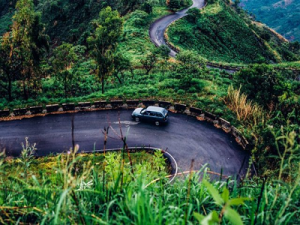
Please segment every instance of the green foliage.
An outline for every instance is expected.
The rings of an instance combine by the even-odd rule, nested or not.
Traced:
[[[168,7],[173,10],[180,9],[181,5],[181,3],[180,5],[181,0],[169,0]]]
[[[31,95],[37,94],[40,87],[40,64],[46,50],[48,50],[48,38],[44,33],[42,24],[40,22],[40,15],[35,12],[32,0],[19,0],[16,5],[16,12],[13,17],[13,25],[11,31],[5,34],[1,41],[0,50],[2,59],[0,60],[1,67],[0,76],[3,77],[1,84],[2,88],[5,89],[10,101],[12,100],[12,94],[13,90],[12,86],[12,82],[16,80],[20,81],[23,92],[23,97],[26,99]]]
[[[37,149],[35,148],[36,144],[31,145],[28,140],[28,137],[25,138],[25,143],[26,144],[22,143],[22,149],[21,154],[19,160],[20,163],[23,168],[24,172],[20,174],[25,178],[26,179],[27,179],[28,173],[29,168],[31,164],[33,161],[33,159],[35,152]]]
[[[13,90],[13,81],[17,80],[21,65],[21,61],[17,58],[19,58],[17,54],[11,54],[11,49],[12,37],[10,33],[6,33],[1,39],[0,42],[0,93],[1,93],[3,97],[7,97],[10,102],[13,98],[12,94]]]
[[[218,3],[219,0],[207,0],[207,4],[213,4]]]
[[[196,23],[199,18],[200,20],[201,15],[200,10],[196,8],[192,8],[188,10],[186,18],[189,22],[194,23]]]
[[[158,49],[158,54],[160,54],[162,58],[166,60],[167,59],[169,58],[170,49],[165,45],[161,45]]]
[[[141,27],[146,25],[148,21],[147,20],[148,15],[145,11],[139,10],[137,10],[131,14],[131,20],[134,26],[137,27]]]
[[[76,85],[76,82],[74,82],[74,76],[79,65],[79,62],[83,60],[83,55],[86,51],[86,47],[84,46],[73,46],[72,44],[64,43],[63,44],[56,48],[53,52],[53,57],[50,59],[53,67],[54,72],[54,76],[57,80],[58,82],[62,82],[63,84],[64,94],[65,98],[67,98],[71,88],[74,85]]]
[[[230,222],[234,225],[239,225],[243,224],[242,220],[238,212],[232,208],[232,206],[236,206],[243,205],[246,200],[251,200],[247,198],[237,198],[229,199],[229,190],[225,187],[224,186],[222,194],[221,196],[216,188],[211,184],[207,181],[203,179],[203,184],[205,185],[208,190],[209,194],[212,196],[214,200],[216,205],[221,207],[222,209],[220,215],[214,210],[208,215],[206,217],[198,213],[194,213],[194,215],[202,225],[208,225],[219,224],[219,221],[222,220],[223,216]]]
[[[290,86],[285,80],[285,79],[280,72],[266,65],[253,65],[238,72],[236,76],[236,86],[241,86],[241,91],[247,94],[249,98],[255,101],[266,108],[272,108],[274,104],[278,104],[280,98],[283,94],[290,95]]]
[[[176,71],[177,73],[176,78],[179,78],[180,82],[180,88],[187,90],[192,93],[196,92],[201,90],[201,81],[198,79],[202,76],[205,65],[205,60],[191,51],[182,51],[177,55],[176,59],[180,61],[180,63],[176,64]]]
[[[252,25],[247,25],[249,19],[241,16],[229,6],[222,1],[209,4],[200,12],[198,9],[191,9],[188,13],[187,17],[176,22],[168,28],[168,36],[173,44],[181,49],[187,49],[192,50],[204,57],[210,61],[217,61],[231,63],[260,63],[272,61],[280,61],[284,60],[289,61],[297,60],[299,56],[295,56],[283,43],[282,41],[275,38],[266,43],[260,39],[257,35],[261,35],[264,39],[268,39],[267,36],[270,35],[274,36],[273,32],[268,32],[268,34],[263,34],[266,30],[259,31],[255,27],[255,34],[252,29]]]
[[[149,14],[151,14],[153,11],[153,5],[148,2],[145,2],[142,6],[142,10]]]
[[[168,8],[174,11],[176,11],[183,8],[187,8],[188,6],[192,5],[192,1],[188,0],[168,0],[166,1],[167,3]]]
[[[10,27],[12,24],[12,19],[11,21],[13,14],[12,12],[7,12],[6,14],[0,17],[0,36],[5,33],[9,31]]]
[[[28,223],[44,223],[51,224],[72,223],[143,224],[175,224],[180,223],[199,224],[265,224],[266,219],[271,224],[280,224],[284,222],[295,224],[299,219],[299,209],[297,205],[299,197],[299,173],[294,176],[292,181],[288,182],[283,181],[271,182],[255,178],[250,180],[246,178],[241,183],[229,178],[225,181],[212,180],[208,182],[210,178],[208,169],[203,166],[197,174],[191,173],[184,178],[177,179],[171,184],[167,184],[165,161],[160,152],[150,155],[146,153],[137,153],[131,154],[133,173],[127,155],[122,153],[90,154],[77,154],[71,151],[67,154],[44,157],[32,160],[28,169],[28,176],[26,180],[20,173],[20,162],[3,157],[3,153],[0,153],[0,188],[5,189],[0,195],[1,210],[0,219],[4,221]],[[289,157],[285,157],[286,163]],[[278,140],[282,138],[278,136]],[[284,164],[281,168],[285,168]]]
[[[104,8],[99,14],[99,19],[94,21],[93,23],[95,30],[94,32],[87,40],[92,51],[92,56],[97,64],[97,71],[98,69],[97,75],[100,80],[102,84],[102,93],[104,93],[104,83],[108,76],[112,74],[114,70],[114,59],[116,52],[118,41],[123,31],[123,20],[117,11],[112,11],[111,7]]]
[[[297,0],[291,1],[264,0],[254,0],[250,1],[242,0],[242,4],[245,9],[250,11],[258,20],[263,22],[270,26],[290,40],[293,41],[297,40],[300,41],[300,30],[299,26],[300,18],[299,12],[300,8],[300,4]]]
[[[125,78],[125,72],[129,70],[131,70],[132,66],[130,61],[122,55],[119,53],[115,55],[114,62],[114,69],[113,76],[117,78],[120,84],[122,84]]]
[[[156,52],[151,52],[153,53],[148,54],[145,59],[143,59],[142,58],[141,63],[143,67],[146,71],[146,75],[148,75],[151,70],[155,68],[158,58],[157,60],[157,56]]]

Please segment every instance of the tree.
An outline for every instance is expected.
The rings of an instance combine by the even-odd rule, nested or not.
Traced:
[[[135,11],[133,10],[140,6],[146,1],[144,0],[124,0],[122,1],[123,5],[123,10],[125,13],[126,15],[126,12],[131,11]]]
[[[162,45],[158,48],[157,53],[165,60],[167,60],[169,58],[170,50],[166,45]]]
[[[7,95],[9,101],[13,101],[12,94],[13,81],[17,80],[21,67],[21,62],[18,57],[19,55],[13,52],[15,50],[12,48],[12,37],[10,32],[4,34],[0,41],[0,90],[4,90],[4,92],[3,96]]]
[[[168,8],[170,8],[171,10],[175,10],[180,8],[181,6],[181,1],[179,0],[168,0],[168,4],[167,2]]]
[[[147,25],[148,19],[147,21],[148,14],[144,11],[140,10],[136,10],[131,14],[132,22],[133,20],[133,25],[137,27],[145,27],[143,26]]]
[[[0,53],[1,57],[0,61],[1,67],[0,72],[2,89],[5,89],[9,100],[12,101],[12,82],[16,80],[22,80],[23,95],[24,99],[28,99],[30,88],[38,91],[40,87],[39,70],[40,62],[46,50],[48,50],[48,36],[44,34],[44,30],[43,26],[40,22],[40,15],[34,12],[34,6],[32,0],[19,0],[16,5],[16,12],[13,18],[12,30],[4,35],[1,40]]]
[[[145,2],[142,6],[142,10],[149,14],[152,14],[153,10],[153,8],[152,4],[148,3],[150,2]]]
[[[120,84],[122,84],[122,77],[124,77],[124,73],[125,71],[130,69],[131,68],[131,64],[129,60],[122,55],[121,54],[117,54],[115,57],[114,63],[115,65],[115,69],[113,73],[113,76],[117,78]],[[119,75],[120,73],[121,77]]]
[[[186,17],[188,21],[193,22],[191,23],[196,23],[199,18],[201,17],[201,13],[199,9],[197,8],[193,8],[189,9],[187,13],[187,17]]]
[[[207,0],[207,2],[206,0],[207,4],[213,4],[218,2],[220,0]]]
[[[191,51],[180,51],[179,55],[178,53],[176,57],[176,59],[180,61],[177,65],[176,72],[177,72],[179,76],[178,77],[180,80],[180,85],[182,89],[188,89],[194,85],[195,85],[195,81],[194,78],[199,78],[202,73],[205,69],[205,60],[201,57]]]
[[[87,40],[89,45],[92,50],[91,54],[94,58],[97,64],[97,75],[100,80],[102,84],[102,93],[104,93],[104,84],[106,79],[113,73],[114,69],[114,60],[119,37],[122,35],[123,29],[123,20],[117,11],[112,11],[111,7],[104,8],[99,14],[99,18],[93,21],[93,25],[95,29],[91,36]]]
[[[86,49],[84,46],[74,46],[71,44],[67,43],[63,43],[63,44],[56,48],[53,53],[54,56],[51,60],[55,74],[56,78],[60,81],[63,82],[65,99],[66,98],[67,98],[68,89],[72,84],[74,73],[72,70],[76,67]]]
[[[165,68],[167,63],[168,57],[169,59],[170,49],[165,45],[161,45],[157,50],[157,52],[161,57],[163,59],[162,63],[162,67],[163,73],[165,72]]]
[[[179,43],[183,43],[182,44],[187,42],[195,38],[195,37],[189,28],[185,27],[181,27],[183,28],[178,28],[175,32],[176,36],[180,37],[179,38]]]
[[[192,70],[201,69],[205,68],[205,60],[200,56],[191,51],[187,50],[188,51],[180,51],[179,55],[178,53],[176,59],[179,60],[181,65],[191,69]]]
[[[279,97],[284,94],[288,95],[289,90],[289,86],[288,82],[285,82],[285,78],[282,76],[281,72],[277,71],[270,66],[263,64],[261,65],[254,65],[244,69],[237,73],[235,82],[237,87],[241,86],[241,91],[248,95],[249,99],[251,99],[268,109],[273,109],[273,106],[279,103]]]
[[[143,66],[146,71],[146,75],[148,75],[152,69],[154,69],[157,62],[157,54],[154,52],[152,52],[146,56],[146,58],[141,60],[141,62]]]
[[[12,35],[11,46],[12,50],[12,54],[19,54],[13,57],[22,60],[22,67],[20,72],[22,83],[24,99],[27,99],[29,94],[29,90],[31,87],[36,90],[38,90],[40,82],[39,75],[39,70],[40,62],[44,54],[45,50],[48,50],[48,36],[44,32],[44,28],[40,21],[40,14],[35,13],[33,4],[32,0],[19,0],[16,5],[16,12],[13,18]]]

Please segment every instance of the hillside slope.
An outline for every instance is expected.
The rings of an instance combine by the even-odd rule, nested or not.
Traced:
[[[295,61],[299,59],[298,55],[289,50],[289,44],[277,37],[271,32],[263,27],[253,23],[242,11],[240,15],[230,6],[220,0],[213,4],[209,4],[203,9],[199,15],[190,16],[178,21],[169,27],[168,34],[169,40],[176,46],[178,46],[182,49],[191,49],[200,54],[210,61],[214,61],[232,63],[260,63],[264,62],[269,63],[288,61]]]
[[[247,10],[255,15],[257,20],[261,21],[277,31],[283,35],[291,41],[296,41],[296,40],[300,41],[300,1],[294,0],[242,0],[240,5]]]
[[[42,21],[46,27],[46,31],[50,38],[56,42],[64,41],[69,42],[81,43],[85,42],[87,35],[90,21],[97,17],[101,9],[109,5],[113,8],[120,8],[121,0],[101,1],[93,0],[89,1],[81,0],[76,1],[70,0],[64,0],[42,1],[38,0],[34,1],[35,5],[37,11],[41,13]],[[14,13],[14,7],[16,3],[16,0],[11,1],[9,0],[0,0],[0,36],[4,33],[9,30],[9,26],[12,24],[11,20]]]

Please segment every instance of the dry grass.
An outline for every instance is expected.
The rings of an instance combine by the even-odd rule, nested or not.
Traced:
[[[264,123],[269,116],[264,111],[261,106],[258,105],[247,99],[247,95],[243,94],[240,89],[236,90],[231,85],[228,89],[228,91],[227,95],[224,100],[224,101],[228,108],[235,112],[238,120],[245,123],[249,126],[251,127],[256,125],[261,122]]]

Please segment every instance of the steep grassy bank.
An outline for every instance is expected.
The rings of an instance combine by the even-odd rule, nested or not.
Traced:
[[[169,40],[176,46],[182,49],[188,49],[194,51],[210,61],[233,63],[253,63],[272,62],[291,61],[299,59],[299,56],[288,49],[281,41],[272,39],[273,35],[269,33],[265,34],[267,31],[252,24],[250,20],[243,14],[239,15],[235,9],[228,5],[222,0],[210,3],[199,13],[195,12],[190,12],[190,16],[178,21],[169,27],[168,32]]]
[[[164,171],[164,162],[160,155],[153,156],[153,160],[134,163],[132,168],[127,162],[123,164],[121,154],[110,154],[103,158],[96,155],[82,156],[76,156],[71,153],[67,155],[58,155],[55,159],[56,166],[50,165],[46,172],[35,172],[37,162],[41,167],[47,162],[47,158],[36,161],[27,156],[19,159],[17,164],[11,169],[11,160],[6,160],[1,154],[0,163],[0,221],[4,224],[25,223],[56,224],[168,224],[189,223],[193,224],[208,221],[212,224],[265,224],[266,220],[273,224],[295,224],[300,219],[299,200],[299,174],[290,181],[277,183],[269,180],[244,179],[239,183],[230,177],[226,181],[216,180],[209,183],[210,177],[205,167],[196,173],[191,172],[184,175],[169,184]],[[134,154],[130,155],[135,158]]]

